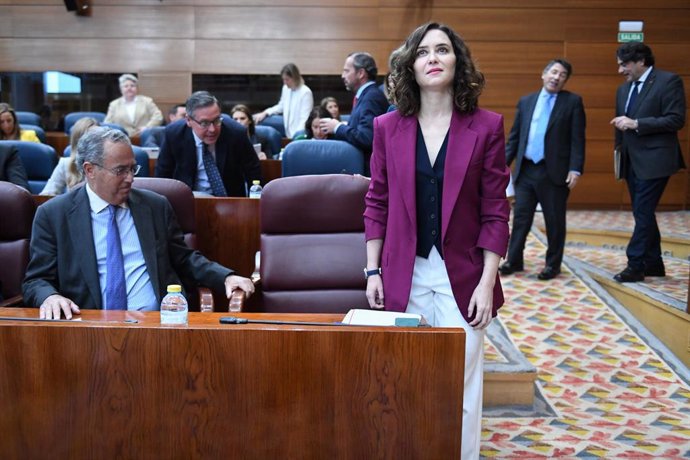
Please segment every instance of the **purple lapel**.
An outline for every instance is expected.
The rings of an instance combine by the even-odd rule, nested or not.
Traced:
[[[394,160],[392,162],[394,171],[402,190],[400,190],[408,217],[416,233],[416,212],[415,208],[416,204],[415,191],[415,153],[417,126],[417,118],[413,116],[409,116],[400,118],[390,140],[390,153],[387,158]]]
[[[463,184],[477,139],[477,133],[471,129],[472,116],[454,111],[452,116],[446,156],[442,202],[442,235],[444,239],[447,231],[451,216]]]

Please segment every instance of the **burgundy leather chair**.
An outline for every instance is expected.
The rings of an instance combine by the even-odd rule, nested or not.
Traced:
[[[22,306],[22,283],[29,260],[29,246],[31,234],[31,229],[36,207],[31,194],[23,188],[8,182],[0,182],[0,208],[4,214],[0,222],[0,282],[4,301],[0,302],[0,306]]]
[[[354,308],[369,308],[365,294],[366,284],[363,272],[366,262],[366,252],[363,221],[364,199],[370,181],[365,177],[340,174],[286,177],[274,180],[265,186],[261,199],[261,243],[260,264],[261,286],[263,298],[259,310],[269,312],[342,313]]]
[[[134,187],[149,190],[165,196],[171,204],[179,224],[184,234],[185,243],[193,249],[197,249],[195,203],[193,192],[186,184],[178,180],[165,178],[136,177],[133,184]],[[190,311],[213,311],[213,298],[210,290],[206,288],[198,288],[192,280],[183,280],[187,294]]]

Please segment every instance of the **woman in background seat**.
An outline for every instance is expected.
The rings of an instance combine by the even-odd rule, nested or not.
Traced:
[[[291,139],[297,131],[302,130],[305,122],[314,106],[312,90],[305,83],[297,66],[293,63],[288,63],[281,70],[281,76],[283,81],[283,85],[279,102],[275,105],[266,109],[263,111],[254,115],[254,121],[259,124],[268,116],[279,114],[283,114],[283,120],[286,136]]]
[[[110,103],[106,117],[104,122],[117,124],[123,127],[127,132],[130,137],[137,135],[142,131],[148,128],[162,125],[163,121],[163,115],[151,98],[146,96],[138,95],[138,80],[134,75],[128,74],[124,74],[119,77],[119,84],[122,97],[114,100]]]
[[[34,130],[25,130],[20,128],[15,111],[9,104],[4,103],[0,103],[0,140],[17,140],[41,143]]]
[[[339,105],[337,101],[334,97],[324,97],[321,101],[320,107],[324,109],[329,113],[331,118],[335,119],[340,121]]]
[[[255,146],[261,143],[261,150],[257,154],[260,160],[265,160],[268,156],[264,153],[267,149],[257,137],[255,124],[250,111],[246,105],[238,104],[231,108],[231,115],[234,120],[246,127],[250,141]]]
[[[40,195],[57,195],[68,192],[83,181],[82,173],[77,168],[76,161],[77,145],[80,138],[90,129],[99,125],[98,121],[93,118],[87,117],[78,120],[71,129],[70,140],[70,147],[71,151],[69,157],[61,157]]]

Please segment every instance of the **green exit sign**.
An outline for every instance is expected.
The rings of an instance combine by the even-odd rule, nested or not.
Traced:
[[[644,42],[644,32],[618,32],[618,42],[621,43],[626,42],[635,41]]]

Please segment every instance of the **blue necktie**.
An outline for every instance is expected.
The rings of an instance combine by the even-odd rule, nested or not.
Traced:
[[[207,144],[203,143],[203,161],[205,170],[212,189],[212,194],[217,197],[226,197],[227,194],[214,158],[208,148]]]
[[[105,293],[106,309],[111,310],[127,310],[127,297],[124,268],[124,264],[119,229],[117,223],[117,211],[120,207],[113,205],[109,205],[110,218],[107,231],[106,242],[107,246],[106,253],[106,286]]]
[[[528,147],[527,157],[535,163],[538,163],[544,159],[544,146],[545,134],[547,130],[548,123],[553,106],[555,94],[546,93],[542,96],[544,99],[542,107],[537,123],[532,141]]]
[[[633,82],[634,86],[632,92],[631,92],[626,111],[626,115],[627,115],[631,113],[633,108],[634,108],[636,99],[639,93],[638,88],[641,83],[640,81]]]

